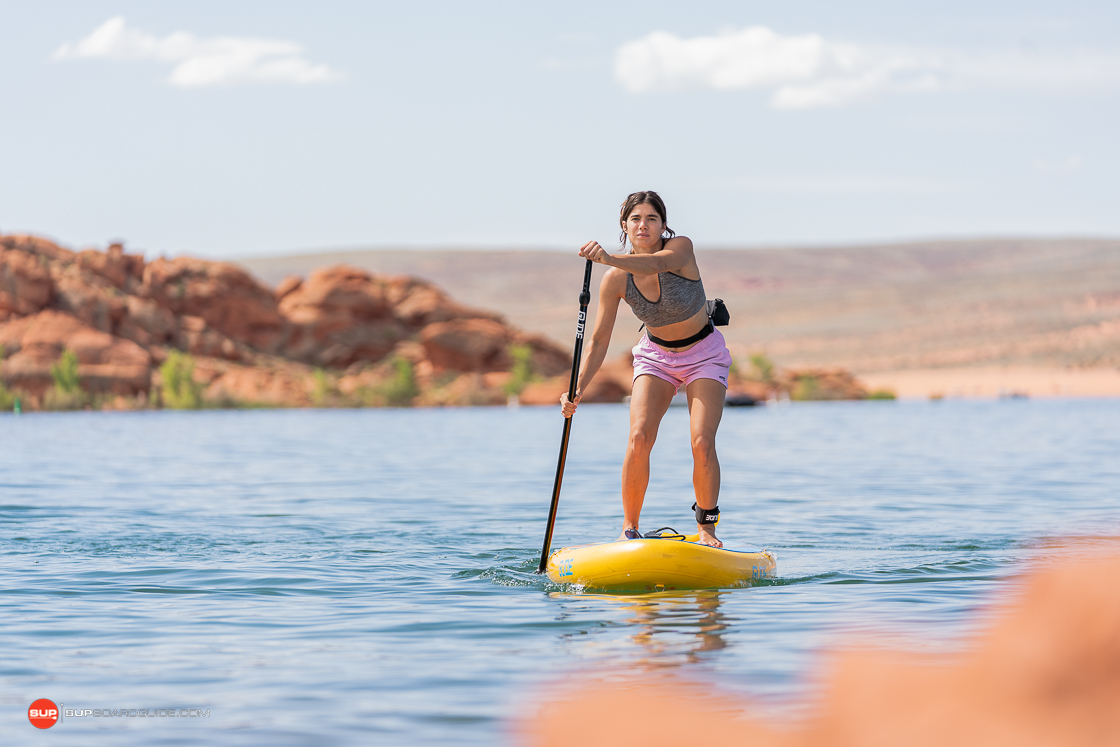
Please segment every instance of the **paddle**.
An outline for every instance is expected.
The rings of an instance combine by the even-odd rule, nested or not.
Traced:
[[[561,487],[573,416],[565,419],[554,486],[539,566],[536,573],[544,573],[546,569]],[[593,263],[589,258],[586,262],[582,290],[579,298],[580,306],[577,327],[572,369],[568,394],[568,401],[574,401],[581,358],[588,304],[590,300],[590,286]]]

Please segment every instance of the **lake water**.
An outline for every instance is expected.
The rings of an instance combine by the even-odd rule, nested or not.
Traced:
[[[550,686],[579,673],[613,678],[669,669],[748,697],[758,713],[778,715],[806,691],[816,653],[843,631],[899,635],[920,646],[948,646],[978,623],[977,611],[1023,560],[1051,552],[1047,538],[1117,531],[1120,519],[1120,401],[1052,401],[807,404],[727,411],[718,437],[723,476],[721,536],[729,546],[757,543],[776,551],[779,578],[765,586],[721,592],[623,596],[576,595],[535,575],[562,424],[555,408],[405,410],[237,411],[0,415],[0,742],[19,744],[106,745],[494,744],[508,739],[509,718],[532,711]],[[553,547],[614,538],[622,525],[617,483],[629,416],[625,406],[583,406],[576,418]],[[692,504],[686,411],[673,407],[664,422],[641,526],[689,528]],[[28,707],[38,697],[81,709],[172,709],[187,716],[67,718],[44,735],[28,723]]]

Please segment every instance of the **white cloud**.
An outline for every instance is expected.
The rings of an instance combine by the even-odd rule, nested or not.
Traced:
[[[244,37],[216,37],[203,40],[181,30],[160,38],[138,29],[127,27],[124,17],[114,17],[103,24],[85,38],[75,43],[65,43],[55,52],[54,58],[60,60],[97,58],[128,61],[151,60],[174,65],[167,82],[180,87],[200,87],[263,82],[298,84],[322,83],[338,79],[341,75],[324,64],[312,64],[304,58],[302,46],[290,41]]]
[[[784,36],[760,25],[715,35],[685,39],[659,30],[620,47],[615,54],[615,77],[631,93],[701,89],[725,91],[751,89],[771,91],[770,105],[780,109],[801,109],[840,105],[887,92],[927,91],[969,87],[1018,87],[1059,89],[1074,86],[1120,86],[1120,54],[1079,54],[1048,57],[993,53],[977,56],[942,50],[865,45],[827,40],[818,34]]]

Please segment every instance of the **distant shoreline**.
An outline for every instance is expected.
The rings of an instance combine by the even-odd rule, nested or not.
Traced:
[[[858,378],[871,388],[887,388],[893,390],[900,399],[959,398],[991,398],[1023,396],[1034,398],[1095,397],[1120,397],[1120,368],[1098,368],[1080,369],[1037,367],[977,367],[894,371],[865,373]]]

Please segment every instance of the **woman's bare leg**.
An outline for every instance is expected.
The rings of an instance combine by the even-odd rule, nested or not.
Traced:
[[[622,471],[622,494],[624,514],[624,527],[619,539],[624,539],[626,529],[638,529],[640,514],[649,480],[650,466],[649,459],[661,421],[669,406],[675,393],[673,385],[662,379],[649,375],[641,375],[635,380],[630,405],[630,433]]]
[[[726,389],[720,382],[712,379],[699,379],[690,383],[686,389],[690,414],[691,443],[694,462],[693,480],[697,505],[701,508],[710,509],[717,507],[720,487],[720,468],[715,448],[715,437],[723,412]],[[714,525],[697,525],[701,542],[716,547],[722,547],[722,542],[716,538]]]

